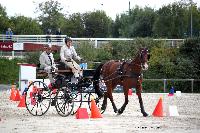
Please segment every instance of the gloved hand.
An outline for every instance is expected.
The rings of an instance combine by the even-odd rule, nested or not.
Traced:
[[[55,67],[51,66],[51,71],[54,72],[55,72],[56,68],[55,70]]]
[[[84,63],[82,62],[87,62],[85,60],[81,58],[80,61],[80,62]]]
[[[64,61],[70,62],[73,60],[70,58],[68,59],[67,59]]]

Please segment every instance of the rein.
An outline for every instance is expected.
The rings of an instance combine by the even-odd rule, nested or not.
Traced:
[[[131,74],[122,74],[127,72],[122,70],[125,70],[123,69],[125,64],[128,64],[129,66],[132,65],[140,66],[141,68],[141,63],[140,65],[138,64],[133,64],[128,62],[125,62],[121,63],[117,70],[112,73],[103,79],[100,80],[104,80],[105,83],[116,79],[121,78],[122,81],[124,77],[135,78],[137,78],[141,76],[143,74],[141,73],[136,73],[132,71],[134,70],[130,69],[132,70],[131,72],[130,70]],[[117,74],[117,76],[113,78],[109,79],[109,77],[111,77],[112,75],[116,74]],[[108,80],[105,80],[106,79]]]

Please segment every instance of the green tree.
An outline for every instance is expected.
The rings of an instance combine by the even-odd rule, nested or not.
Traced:
[[[154,36],[158,37],[175,38],[182,38],[186,36],[190,35],[191,19],[191,10],[190,5],[187,4],[182,2],[175,2],[175,3],[164,6],[157,11],[157,18],[154,24],[153,28]],[[200,27],[200,11],[197,7],[196,5],[192,5],[193,25],[193,33],[196,37],[197,36],[199,35]]]
[[[85,13],[83,18],[84,22],[85,30],[85,36],[88,37],[108,37],[110,35],[111,31],[111,29],[109,29],[110,26],[112,22],[112,19],[106,15],[107,14],[103,11],[94,11],[96,12],[91,12]]]
[[[184,44],[180,47],[180,60],[184,60],[183,61],[179,61],[180,64],[185,64],[180,66],[186,66],[188,67],[185,67],[185,71],[183,72],[186,72],[184,76],[188,78],[198,78],[199,80],[200,70],[200,62],[199,64],[200,56],[200,38],[194,38],[190,39],[187,39]],[[186,74],[186,73],[190,73],[191,74]],[[186,64],[188,65],[185,65]]]
[[[0,5],[0,32],[1,30],[2,34],[5,34],[5,30],[6,31],[9,26],[10,28],[9,22],[9,18],[7,17],[6,8],[4,7],[2,7],[1,3]]]
[[[66,20],[64,28],[64,32],[69,36],[74,37],[84,37],[84,31],[85,31],[84,27],[83,16],[79,13],[75,13],[71,15]]]
[[[121,36],[120,30],[121,24],[119,15],[117,15],[114,23],[113,21],[111,25],[112,35],[115,39],[116,38]]]
[[[43,23],[42,24],[42,28],[45,33],[46,31],[46,30],[50,28],[50,29],[55,30],[59,27],[62,26],[64,15],[61,12],[63,8],[61,7],[61,3],[60,3],[57,1],[50,0],[45,2],[39,3],[39,8],[38,6],[37,12],[40,12],[40,14],[38,18],[39,18],[39,22]]]
[[[153,31],[152,30],[155,19],[156,13],[155,15],[154,9],[148,7],[142,8],[141,8],[138,6],[136,6],[136,7],[131,10],[130,10],[129,14],[125,13],[121,14],[120,20],[118,17],[115,22],[117,26],[114,30],[120,32],[117,34],[121,34],[121,36],[126,37],[149,37],[153,35]],[[118,27],[118,31],[117,29]],[[115,33],[117,33],[116,31]]]
[[[14,25],[15,25],[15,29],[14,27],[15,34],[22,35],[29,35],[42,34],[42,32],[41,28],[39,24],[36,20],[34,20],[31,18],[26,17],[22,16],[19,16],[15,17],[11,17],[10,22],[11,20]]]

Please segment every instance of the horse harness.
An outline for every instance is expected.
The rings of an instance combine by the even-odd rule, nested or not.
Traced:
[[[129,65],[127,66],[134,65],[129,62],[124,61],[122,62],[121,62],[117,70],[117,73],[120,77],[121,82],[123,82],[124,77],[137,78],[141,76],[143,74],[141,73],[136,73],[132,71],[134,70],[130,71],[126,71],[128,70],[124,69],[126,63],[127,64]]]
[[[124,62],[120,62],[120,64],[115,72],[112,73],[103,79],[105,83],[106,82],[119,78],[120,78],[121,82],[123,82],[124,78],[125,77],[134,78],[138,78],[143,75],[141,74],[143,73],[137,73],[133,72],[133,69],[132,71],[128,71],[123,68],[127,65],[125,64],[128,64],[128,66],[133,65],[133,64],[127,61],[122,61]],[[109,77],[111,77],[113,75],[115,74],[119,75],[115,77],[110,79]]]

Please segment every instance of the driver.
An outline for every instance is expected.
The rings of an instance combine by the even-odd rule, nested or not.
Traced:
[[[60,55],[61,61],[65,63],[67,66],[71,68],[73,73],[75,77],[75,78],[80,79],[82,77],[83,73],[81,67],[76,63],[74,59],[76,59],[80,61],[81,60],[82,60],[77,54],[73,46],[72,47],[72,42],[71,38],[67,37],[66,37],[64,41],[65,41],[65,45],[62,46],[60,51]]]
[[[57,70],[54,60],[53,54],[51,52],[51,46],[47,44],[45,45],[44,46],[44,50],[42,54],[41,54],[39,58],[40,64],[40,68],[45,70],[46,73],[47,71],[49,79],[51,83],[54,83],[54,80],[52,75],[52,71],[53,71]]]

